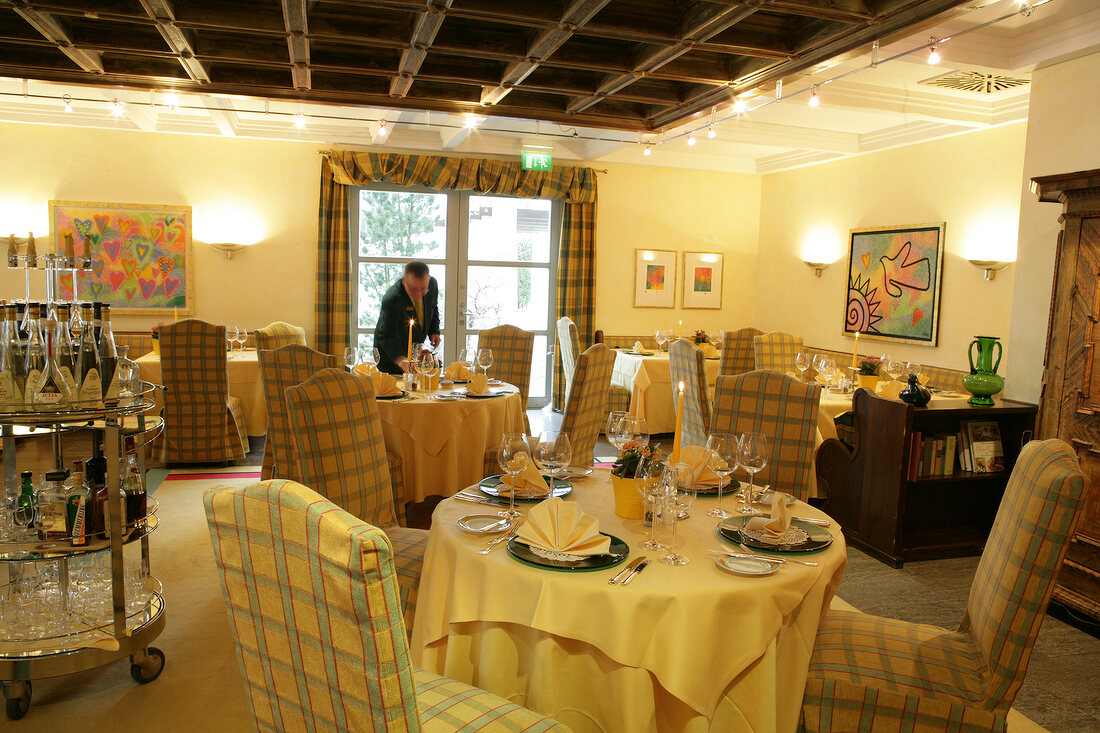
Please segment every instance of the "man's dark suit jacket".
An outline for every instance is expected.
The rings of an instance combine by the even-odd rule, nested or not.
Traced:
[[[416,318],[416,311],[412,300],[405,291],[403,280],[399,280],[384,294],[375,331],[375,345],[379,352],[379,369],[390,374],[401,374],[401,369],[396,363],[402,358],[407,356],[409,321]],[[430,277],[428,290],[423,299],[423,311],[426,324],[416,322],[413,327],[413,337],[414,349],[429,336],[441,333],[438,306],[438,285],[435,277]]]

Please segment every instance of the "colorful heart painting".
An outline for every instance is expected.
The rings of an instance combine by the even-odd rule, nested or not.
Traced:
[[[97,229],[102,233],[105,229],[109,220],[108,216],[95,215],[94,219]]]
[[[108,273],[108,280],[114,290],[118,290],[126,278],[125,273],[117,270],[113,270]]]
[[[148,300],[156,286],[156,282],[155,280],[139,277],[138,282],[143,296],[145,300]]]
[[[170,298],[180,284],[182,280],[165,276],[163,279],[163,288],[166,296]]]
[[[118,239],[103,242],[103,248],[107,253],[111,260],[117,260],[121,250],[121,243]]]

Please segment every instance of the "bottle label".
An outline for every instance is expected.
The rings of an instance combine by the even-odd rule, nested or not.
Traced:
[[[62,379],[69,388],[72,394],[76,394],[78,390],[72,371],[68,366],[60,366],[59,371]]]
[[[48,501],[38,505],[38,525],[40,537],[48,539],[54,539],[68,535],[68,531],[66,519],[66,508],[64,503]]]
[[[78,398],[85,406],[99,405],[102,399],[101,386],[101,380],[98,370],[93,368],[88,370],[79,389]]]
[[[79,495],[74,495],[69,497],[68,502],[68,517],[71,530],[72,544],[75,546],[83,546],[86,542],[85,532],[86,516],[86,508],[87,504],[84,497]]]
[[[109,401],[117,401],[119,396],[118,373],[117,365],[116,368],[112,370],[111,376],[104,394],[104,400]]]
[[[41,372],[36,369],[30,371],[26,377],[24,399],[25,403],[33,403],[34,394],[39,390],[42,377]]]
[[[0,411],[13,409],[14,406],[22,403],[22,399],[17,399],[17,395],[15,389],[15,382],[10,370],[4,370],[0,375]]]

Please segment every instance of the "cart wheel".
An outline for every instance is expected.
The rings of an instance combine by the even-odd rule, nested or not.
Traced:
[[[30,708],[31,694],[31,684],[28,680],[23,683],[24,695],[14,697],[10,697],[9,694],[12,685],[8,684],[4,684],[4,695],[6,698],[6,715],[11,720],[20,720],[26,715]]]
[[[131,676],[134,680],[140,684],[146,684],[157,679],[163,670],[165,665],[165,655],[161,650],[155,647],[148,647],[146,650],[146,661],[142,664],[132,663],[130,668]]]

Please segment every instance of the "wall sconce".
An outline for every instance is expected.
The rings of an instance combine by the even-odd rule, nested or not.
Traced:
[[[246,245],[235,243],[215,243],[211,242],[209,245],[217,250],[225,253],[227,261],[232,258],[232,254],[245,248]]]
[[[1012,263],[1007,261],[981,260],[970,259],[969,262],[976,267],[984,270],[984,279],[988,281],[995,279],[996,272],[1003,269]]]
[[[814,270],[815,277],[820,278],[824,269],[825,269],[832,263],[822,262],[816,262],[804,261],[807,266]]]

